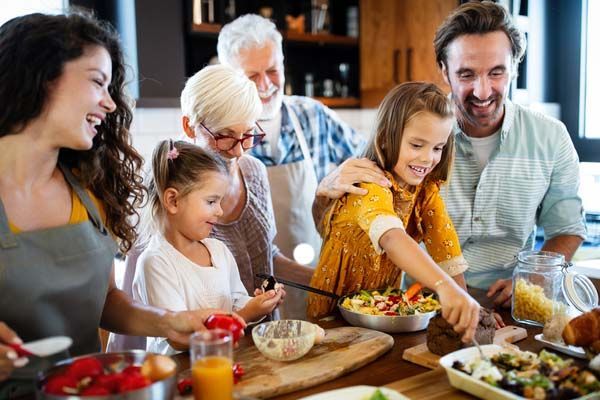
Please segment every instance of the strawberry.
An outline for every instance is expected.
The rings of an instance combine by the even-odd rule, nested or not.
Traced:
[[[185,396],[188,395],[192,393],[192,379],[190,378],[183,378],[178,381],[177,385],[178,391],[181,396]]]
[[[49,377],[44,387],[44,392],[48,394],[64,395],[77,390],[78,385],[78,381],[73,377],[69,375],[63,374],[59,374]],[[68,388],[72,390],[65,391],[64,388]]]
[[[237,384],[241,379],[245,373],[244,369],[243,368],[240,363],[235,363],[233,366],[234,384]]]
[[[97,384],[93,384],[82,391],[79,395],[82,396],[93,396],[110,395],[112,392],[107,388],[103,386],[101,386]]]
[[[104,372],[103,367],[100,361],[95,358],[91,357],[86,357],[75,361],[68,367],[67,371],[67,375],[74,377],[78,381],[86,377],[95,377],[103,374]]]
[[[124,379],[125,375],[122,373],[113,373],[111,374],[101,375],[96,378],[94,382],[94,385],[100,386],[108,389],[110,393],[117,393],[121,381]]]

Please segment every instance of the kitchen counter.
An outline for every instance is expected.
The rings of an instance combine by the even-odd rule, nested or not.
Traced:
[[[410,386],[411,380],[399,382],[401,380],[425,373],[424,378],[428,377],[433,382],[438,382],[438,386],[429,399],[472,399],[473,397],[463,392],[450,388],[446,375],[438,370],[432,372],[428,369],[409,362],[402,359],[403,350],[426,342],[426,331],[421,331],[416,333],[394,334],[394,346],[390,351],[371,363],[337,379],[302,390],[275,397],[273,399],[287,400],[296,399],[313,394],[355,385],[363,385],[380,386],[389,385],[393,388],[398,389]],[[527,329],[529,337],[515,344],[521,349],[537,352],[543,348],[543,344],[535,341],[534,336],[542,331],[542,329],[526,325],[518,324],[511,318],[509,309],[504,309],[500,312],[506,324],[521,326]],[[491,303],[485,296],[485,291],[471,288],[470,293],[485,307],[491,307]],[[335,320],[317,323],[326,329],[348,325],[338,313]],[[189,355],[185,353],[176,357],[181,368],[189,368]],[[251,337],[248,333],[240,342],[240,346],[253,346]],[[600,290],[600,280],[594,280],[595,287]],[[297,318],[304,318],[303,314]]]

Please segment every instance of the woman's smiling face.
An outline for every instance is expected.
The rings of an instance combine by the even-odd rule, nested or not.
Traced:
[[[79,150],[87,150],[92,147],[94,138],[98,132],[97,127],[103,123],[107,115],[115,110],[116,106],[108,91],[111,80],[112,62],[109,54],[105,48],[100,46],[89,46],[79,58],[65,63],[62,73],[58,79],[50,84],[49,96],[41,116],[50,126],[46,133],[53,136],[48,139],[58,147],[64,147]]]

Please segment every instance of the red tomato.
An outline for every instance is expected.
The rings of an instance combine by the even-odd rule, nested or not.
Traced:
[[[236,343],[242,335],[243,331],[243,325],[230,315],[222,314],[211,314],[207,319],[205,324],[208,329],[223,329],[231,332],[233,336],[234,343]]]
[[[82,391],[79,395],[82,396],[92,396],[109,395],[112,393],[108,388],[95,384],[93,384]]]
[[[119,385],[118,392],[119,393],[140,389],[150,385],[151,381],[147,378],[141,375],[134,374],[130,374],[124,376]]]
[[[58,375],[51,376],[44,387],[44,393],[59,395],[70,394],[64,391],[65,387],[70,389],[77,390],[78,384],[78,380],[72,376],[64,374],[56,374]]]
[[[395,304],[399,303],[402,299],[402,297],[400,296],[389,295],[388,300]]]
[[[91,357],[87,357],[82,359],[77,360],[70,365],[67,370],[67,375],[71,376],[78,380],[78,381],[86,377],[95,377],[104,373],[103,367],[100,361],[95,358]]]

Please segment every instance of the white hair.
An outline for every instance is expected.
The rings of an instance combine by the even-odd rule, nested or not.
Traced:
[[[262,113],[262,105],[257,90],[256,85],[241,72],[225,65],[212,65],[204,68],[188,79],[181,95],[181,113],[189,118],[191,127],[195,127],[201,122],[205,124],[212,130],[219,130],[241,123],[254,123]]]
[[[225,25],[221,30],[218,37],[217,50],[219,61],[223,64],[239,67],[235,61],[239,54],[240,50],[250,48],[264,46],[268,40],[272,41],[275,45],[279,55],[283,62],[282,40],[282,36],[273,22],[261,16],[254,14],[246,14]]]

